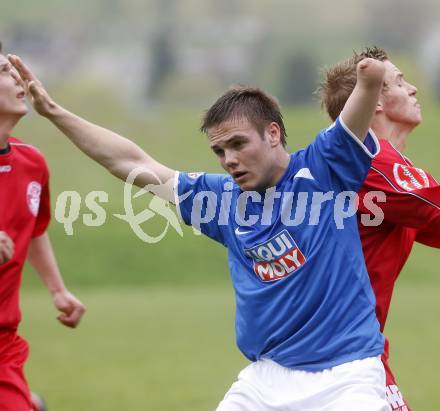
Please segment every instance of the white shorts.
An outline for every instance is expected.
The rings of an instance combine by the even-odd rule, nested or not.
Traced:
[[[385,382],[385,371],[379,356],[354,361],[318,372],[310,372],[285,368],[270,360],[265,359],[252,363],[240,372],[238,379],[231,387],[219,405],[216,411],[390,411],[391,409],[386,399]]]

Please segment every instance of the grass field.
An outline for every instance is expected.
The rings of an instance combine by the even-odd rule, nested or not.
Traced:
[[[71,331],[58,325],[48,297],[32,273],[26,270],[22,296],[24,319],[21,333],[31,341],[31,355],[27,369],[31,387],[46,396],[52,411],[87,410],[165,410],[192,411],[213,409],[246,361],[234,346],[234,302],[225,260],[226,254],[222,247],[185,229],[183,239],[172,230],[159,244],[149,245],[141,242],[124,222],[111,215],[123,211],[122,194],[123,184],[108,175],[75,149],[42,119],[30,115],[17,129],[16,134],[37,145],[45,152],[52,172],[52,202],[54,207],[59,194],[66,190],[77,190],[83,199],[91,190],[105,190],[111,199],[104,207],[108,215],[105,224],[99,227],[85,227],[80,218],[87,210],[82,203],[80,217],[74,224],[74,236],[67,236],[62,225],[54,219],[50,231],[63,273],[70,287],[89,306],[87,315],[79,330]],[[440,395],[437,388],[440,338],[438,326],[440,279],[438,250],[416,247],[399,281],[387,330],[392,342],[392,363],[403,390],[416,411],[430,411],[440,408]],[[184,170],[220,171],[206,145],[205,138],[197,133],[199,114],[192,110],[150,113],[146,116],[119,106],[111,96],[89,90],[86,106],[80,89],[61,93],[68,107],[135,140],[165,163]],[[436,135],[440,122],[436,110],[425,114],[425,123],[409,141],[408,154],[416,163],[440,177],[440,149]],[[307,144],[328,121],[316,108],[286,111],[286,120],[291,149],[295,150]],[[160,218],[149,222],[142,228],[159,233],[164,223]],[[142,196],[136,208],[146,207]]]
[[[63,226],[54,219],[50,231],[65,275],[73,284],[107,286],[114,285],[164,283],[200,283],[225,282],[225,251],[208,239],[193,235],[192,230],[184,230],[184,242],[172,228],[161,243],[148,245],[139,240],[126,223],[114,217],[113,213],[123,213],[123,184],[107,173],[77,150],[43,119],[29,115],[17,129],[16,134],[37,145],[46,155],[51,170],[52,202],[54,208],[59,194],[66,190],[76,190],[82,199],[79,217],[73,224],[73,236],[67,236]],[[87,106],[90,110],[84,109],[80,91],[69,91],[68,96],[61,99],[69,108],[91,120],[109,127],[134,140],[159,160],[180,170],[220,172],[215,158],[207,146],[206,137],[197,132],[200,114],[194,110],[181,110],[161,112],[151,112],[144,116],[138,112],[128,111],[113,101],[111,96],[98,91],[89,92]],[[440,129],[440,119],[434,111],[425,113],[425,122],[410,138],[407,153],[414,162],[440,177],[440,150],[435,131]],[[309,143],[320,129],[328,125],[328,119],[315,108],[286,110],[285,120],[289,136],[288,142],[292,151],[303,147]],[[108,192],[109,202],[103,205],[107,214],[105,224],[98,227],[86,227],[82,222],[83,214],[91,212],[84,205],[85,195],[96,190]],[[410,277],[417,280],[437,277],[438,269],[432,262],[437,251],[424,249],[416,252],[411,267]],[[164,227],[164,219],[157,217],[145,223],[142,227],[146,232],[158,235]],[[145,208],[147,198],[143,196],[135,201],[135,208],[139,211]],[[184,271],[181,266],[182,261],[189,265]]]
[[[227,287],[164,287],[160,286],[95,290],[80,289],[79,293],[88,305],[87,316],[79,329],[72,331],[58,325],[46,294],[35,290],[23,293],[24,321],[21,332],[29,339],[32,349],[27,369],[31,387],[47,397],[51,410],[60,411],[92,410],[97,411],[141,410],[156,411],[204,411],[214,409],[246,361],[235,347],[233,327],[234,308],[232,290]],[[387,333],[392,340],[392,363],[403,391],[416,411],[430,411],[440,409],[440,398],[437,386],[437,371],[440,366],[438,320],[440,305],[438,298],[438,287],[401,284],[396,295]]]

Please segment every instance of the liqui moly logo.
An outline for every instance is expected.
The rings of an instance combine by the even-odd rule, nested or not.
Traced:
[[[278,234],[267,241],[252,248],[245,250],[245,254],[249,257],[253,259],[253,269],[258,278],[265,282],[275,281],[288,276],[304,265],[306,261],[305,257],[287,230],[283,230]]]

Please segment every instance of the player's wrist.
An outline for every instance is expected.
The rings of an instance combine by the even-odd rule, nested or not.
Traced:
[[[49,293],[53,296],[51,297],[56,297],[57,295],[64,294],[68,292],[67,288],[63,285],[58,285],[54,286],[50,286],[48,287]]]
[[[53,101],[51,101],[47,103],[47,107],[45,107],[44,111],[40,111],[40,114],[48,119],[53,122],[56,122],[56,120],[62,117],[65,112],[65,110],[58,104]]]

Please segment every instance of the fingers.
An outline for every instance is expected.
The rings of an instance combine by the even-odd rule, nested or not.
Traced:
[[[17,70],[13,67],[12,66],[10,73],[13,78],[17,84],[18,84],[25,88],[26,87],[26,83],[25,82],[21,77]]]
[[[62,324],[70,328],[75,328],[78,326],[81,319],[84,313],[84,309],[78,307],[74,309],[69,313],[66,313],[60,314],[57,318]]]
[[[383,62],[372,58],[365,58],[358,63],[357,67],[357,71],[358,81],[362,81],[369,85],[382,85],[385,72],[385,66]]]
[[[32,81],[36,81],[37,79],[36,78],[31,71],[22,60],[18,56],[14,55],[8,54],[8,59],[10,62],[18,72],[23,80],[27,82]]]
[[[44,90],[43,87],[37,87],[41,86],[41,82],[35,77],[31,71],[25,64],[18,56],[9,54],[8,57],[9,62],[13,65],[13,74],[15,79],[21,83],[24,87],[27,93],[31,95],[35,100],[41,99],[44,94]],[[40,107],[34,107],[39,111]]]
[[[67,295],[62,303],[58,302],[57,305],[58,310],[62,312],[57,318],[62,324],[68,327],[73,328],[77,327],[81,320],[86,310],[85,306],[71,294]]]
[[[5,263],[12,259],[14,252],[14,244],[12,240],[5,232],[1,231],[0,232],[0,265]]]
[[[27,89],[31,96],[35,99],[37,104],[39,105],[43,105],[47,103],[48,105],[53,104],[49,96],[44,88],[41,84],[40,82],[30,81],[27,85]]]
[[[13,256],[6,251],[7,250],[1,249],[0,249],[0,265],[6,264],[12,257]]]
[[[4,264],[5,263],[12,259],[14,252],[14,248],[13,244],[7,243],[0,245],[0,264]]]
[[[76,306],[69,312],[61,314],[56,318],[64,325],[71,328],[76,328],[79,324],[81,320],[81,319],[85,312],[85,307],[81,305],[82,306]]]
[[[359,71],[365,71],[371,74],[379,75],[383,75],[385,71],[385,66],[383,62],[372,58],[366,58],[364,59],[358,63],[358,67]]]
[[[23,84],[26,92],[36,112],[43,116],[49,116],[57,107],[56,103],[54,102],[45,89],[42,83],[34,76],[30,70],[21,60],[18,56],[12,55],[8,55],[8,59],[18,73],[20,80]]]
[[[36,81],[30,81],[27,85],[28,92],[30,93],[33,98],[37,98],[40,94],[36,83],[34,82]]]

